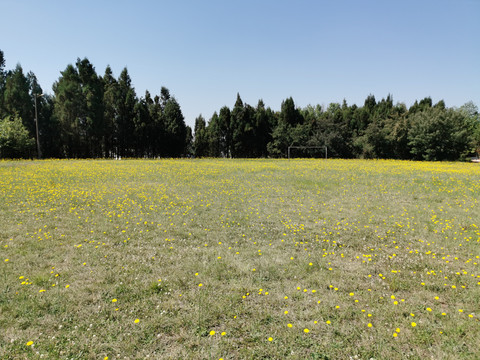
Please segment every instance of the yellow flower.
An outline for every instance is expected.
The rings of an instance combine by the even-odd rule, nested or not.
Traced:
[[[118,302],[117,301],[117,300],[115,297],[113,300],[112,298],[112,303]]]
[[[309,329],[307,328],[305,328],[304,331],[304,333],[309,333]]]
[[[368,327],[372,327],[373,325],[370,323],[367,324]]]
[[[141,321],[138,319],[139,318],[135,319],[134,323],[138,323]]]
[[[215,335],[216,332],[213,330],[211,331],[210,331],[209,335],[211,336]]]
[[[26,346],[30,346],[33,345],[34,342],[32,341],[30,341],[26,343]]]
[[[272,336],[271,338],[270,336],[268,339],[269,342],[272,342],[273,340]]]
[[[290,328],[294,327],[293,326],[293,325],[289,323],[289,324],[286,325]]]
[[[412,327],[416,327],[417,324],[414,322],[412,322],[411,325]]]

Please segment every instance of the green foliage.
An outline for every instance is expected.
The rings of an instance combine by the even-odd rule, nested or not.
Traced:
[[[187,144],[186,140],[187,130],[183,115],[179,104],[173,96],[166,101],[164,111],[166,143],[165,154],[170,157],[179,157],[185,154]]]
[[[4,115],[13,116],[17,116],[22,119],[24,126],[28,129],[31,134],[34,134],[34,130],[35,126],[33,121],[34,117],[34,111],[33,100],[30,94],[31,85],[28,78],[24,75],[23,70],[20,64],[18,64],[14,70],[8,72],[6,76],[3,104],[4,108]]]
[[[205,119],[201,115],[196,118],[194,132],[195,130],[194,149],[194,153],[195,157],[204,157],[208,155],[208,138]]]
[[[61,74],[60,78],[53,86],[55,97],[54,113],[61,125],[61,138],[63,145],[63,151],[67,157],[82,157],[86,156],[85,146],[87,134],[87,124],[84,115],[84,99],[82,91],[82,87],[77,69],[71,63]]]
[[[456,160],[461,159],[468,155],[471,151],[471,145],[472,141],[470,129],[465,122],[465,116],[460,112],[452,109],[444,110],[440,108],[430,107],[425,110],[420,112],[416,112],[411,118],[411,126],[408,134],[409,144],[412,153],[416,159],[433,161],[438,160]]]
[[[12,120],[10,117],[6,117],[0,121],[0,158],[23,158],[31,156],[34,153],[35,141],[30,135],[28,131],[22,123],[22,120],[18,117],[14,117]]]
[[[94,67],[87,58],[77,60],[75,65],[69,64],[53,86],[54,96],[44,94],[32,71],[25,75],[19,63],[14,70],[6,71],[4,54],[0,49],[0,117],[20,118],[30,137],[35,137],[35,111],[34,100],[37,99],[39,137],[45,157],[93,158],[156,157],[203,156],[244,158],[259,157],[286,157],[288,146],[328,147],[329,158],[381,158],[427,160],[464,160],[476,152],[480,155],[480,119],[476,105],[470,102],[458,109],[448,108],[442,99],[435,104],[429,96],[416,102],[408,109],[403,103],[394,105],[391,93],[378,102],[373,94],[368,95],[361,107],[347,104],[346,99],[341,103],[331,103],[327,107],[310,105],[303,109],[296,107],[292,96],[282,101],[280,111],[273,112],[261,99],[255,107],[243,102],[239,93],[232,109],[225,105],[207,121],[203,118],[196,118],[194,132],[186,124],[179,103],[166,87],[161,87],[160,94],[153,96],[146,90],[144,97],[138,98],[127,69],[123,69],[117,80],[108,65],[103,76],[97,75]],[[300,156],[309,156],[314,154],[305,152]]]

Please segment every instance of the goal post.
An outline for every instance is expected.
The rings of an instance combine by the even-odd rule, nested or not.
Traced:
[[[325,159],[329,158],[328,157],[328,151],[327,146],[289,146],[288,149],[288,159],[292,158],[291,157],[291,149],[300,149],[304,150],[309,149],[325,149]]]

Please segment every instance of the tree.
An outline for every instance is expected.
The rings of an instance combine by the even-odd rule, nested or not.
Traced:
[[[460,107],[458,110],[464,117],[468,127],[470,127],[472,136],[471,137],[471,144],[472,152],[475,152],[477,155],[477,157],[480,156],[480,116],[478,108],[471,100]]]
[[[115,122],[116,152],[118,156],[125,157],[134,155],[134,141],[133,136],[135,128],[134,120],[135,114],[135,105],[137,101],[135,91],[131,84],[131,80],[126,67],[122,71],[118,80],[118,96],[116,101],[118,113]]]
[[[84,150],[88,157],[99,157],[103,156],[105,150],[102,146],[104,142],[104,120],[103,97],[103,86],[101,78],[97,75],[95,69],[88,59],[86,58],[81,60],[77,59],[76,65],[81,88],[83,104],[82,105],[82,116],[85,122],[86,142],[87,149]]]
[[[186,126],[185,147],[185,156],[189,157],[193,156],[193,134],[192,129],[190,126]]]
[[[19,117],[16,116],[12,118],[10,117],[6,117],[2,120],[0,120],[0,158],[23,158],[31,156],[34,152],[35,140],[31,136]]]
[[[24,75],[23,70],[20,64],[17,64],[15,69],[13,71],[9,71],[6,76],[3,104],[5,115],[13,116],[17,116],[24,121],[22,122],[32,136],[35,132],[35,125],[33,121],[34,117],[34,109],[33,100],[30,94],[31,85],[28,78]]]
[[[186,142],[187,130],[183,115],[180,106],[174,97],[170,97],[165,103],[164,114],[166,137],[166,155],[169,157],[178,157],[186,154],[185,153],[187,144]]]
[[[153,153],[152,146],[151,132],[152,130],[151,119],[149,109],[149,103],[151,102],[151,98],[150,94],[147,90],[144,98],[140,98],[138,102],[135,105],[135,121],[134,119],[135,127],[135,133],[131,135],[135,137],[135,157],[151,157]]]
[[[63,152],[66,157],[86,157],[85,145],[87,133],[86,124],[86,120],[84,117],[84,101],[81,84],[77,70],[73,65],[69,64],[65,70],[61,72],[61,76],[58,81],[54,83],[53,88],[55,96],[54,114],[58,120],[61,127],[61,139],[63,146]]]
[[[208,142],[208,156],[216,157],[220,157],[225,156],[222,154],[221,143],[221,129],[219,117],[216,111],[210,119],[206,128],[206,135]]]
[[[113,157],[117,155],[115,145],[118,141],[117,137],[118,135],[116,129],[118,114],[118,99],[119,95],[118,82],[113,76],[110,66],[106,66],[105,73],[102,79],[103,89],[103,118],[104,122],[103,139],[104,156],[109,157]]]
[[[219,144],[220,156],[225,157],[231,157],[232,155],[233,129],[232,131],[232,114],[230,110],[227,106],[223,106],[220,110],[218,117],[218,126]]]
[[[269,154],[275,157],[286,157],[287,153],[288,147],[292,145],[293,139],[292,134],[292,130],[295,126],[303,124],[304,120],[300,111],[296,108],[292,96],[283,101],[281,105],[281,110],[278,116],[278,122],[272,133],[272,141],[267,146]]]
[[[231,114],[231,122],[232,144],[231,148],[232,152],[232,157],[253,157],[257,156],[256,151],[257,143],[256,145],[257,130],[255,124],[255,109],[242,101],[239,94],[237,94],[237,99]]]
[[[266,157],[268,154],[267,147],[268,143],[272,140],[271,134],[274,124],[274,116],[272,110],[269,108],[266,109],[263,100],[259,100],[255,112],[254,117],[255,137],[254,152],[255,156],[260,157]]]
[[[452,161],[464,158],[471,152],[472,134],[470,126],[465,117],[462,113],[453,109],[447,109],[443,110],[439,108],[426,107],[424,111],[416,112],[410,117],[411,127],[408,134],[409,145],[412,153],[415,159],[431,161],[446,160]]]
[[[205,120],[201,114],[195,119],[194,136],[194,157],[203,157],[208,155],[208,137]]]
[[[148,99],[150,117],[152,126],[153,127],[151,135],[152,146],[153,152],[153,156],[161,156],[166,152],[165,148],[166,136],[165,125],[165,121],[163,113],[163,107],[160,101],[159,95],[155,96],[153,101],[149,100]]]
[[[48,94],[44,94],[43,96],[38,98],[38,105],[39,133],[42,155],[45,158],[60,158],[64,156],[62,152],[61,131],[60,123],[54,113],[54,97]]]

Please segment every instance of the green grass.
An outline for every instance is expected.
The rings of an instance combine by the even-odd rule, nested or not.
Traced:
[[[0,358],[9,359],[158,359],[285,359],[478,359],[480,338],[480,237],[478,200],[480,196],[480,168],[477,164],[342,160],[181,160],[73,161],[0,161]]]

